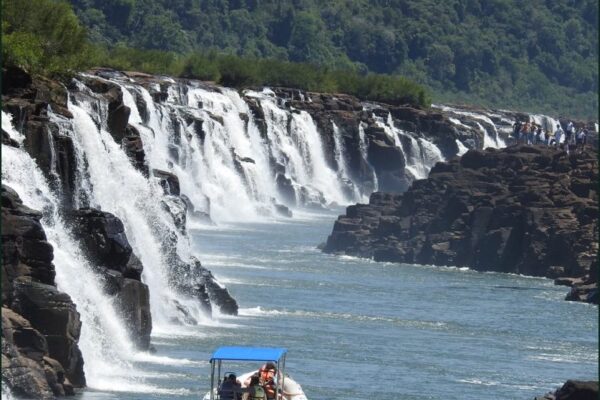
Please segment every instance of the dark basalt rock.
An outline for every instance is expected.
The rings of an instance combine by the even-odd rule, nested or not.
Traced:
[[[568,380],[562,387],[553,392],[550,392],[543,396],[535,397],[535,400],[594,400],[598,399],[599,389],[598,381],[588,381]]]
[[[154,177],[158,178],[163,189],[166,195],[170,195],[179,196],[180,194],[180,188],[179,181],[178,177],[174,174],[163,170],[153,169],[152,173]]]
[[[41,170],[54,187],[59,190],[63,201],[70,207],[75,184],[77,164],[72,139],[61,134],[58,126],[50,121],[49,114],[51,108],[53,113],[68,120],[73,117],[68,108],[68,95],[66,87],[59,82],[40,77],[32,77],[21,69],[11,68],[3,71],[3,89],[2,106],[4,110],[12,114],[15,126],[25,137],[23,147],[36,161]],[[16,146],[15,142],[10,140],[3,132],[3,143]]]
[[[145,177],[149,177],[149,169],[145,159],[145,153],[141,136],[138,130],[131,125],[127,125],[125,135],[121,141],[121,145],[135,168],[141,172]]]
[[[72,386],[85,386],[82,356],[77,344],[81,325],[75,306],[68,295],[57,290],[54,279],[53,248],[46,240],[46,236],[41,224],[41,214],[23,205],[16,192],[2,184],[1,194],[2,208],[2,326],[3,332],[2,355],[2,374],[14,393],[39,398],[51,398],[52,394],[56,395],[73,394]]]
[[[212,316],[212,307],[211,302],[215,304],[219,308],[222,313],[230,315],[237,315],[238,311],[238,306],[236,301],[231,296],[226,288],[218,284],[211,272],[202,266],[199,260],[193,257],[187,262],[174,255],[172,259],[170,275],[170,285],[177,289],[179,292],[199,301],[205,313]]]
[[[91,89],[94,93],[102,95],[108,102],[108,108],[107,125],[109,131],[117,143],[121,143],[121,141],[127,134],[126,130],[131,112],[130,108],[123,103],[123,94],[121,89],[118,85],[107,80],[89,76],[79,76],[78,79],[81,79],[87,87]]]
[[[95,267],[104,284],[104,290],[107,295],[115,296],[117,300],[117,308],[125,322],[132,339],[140,349],[148,349],[150,345],[150,337],[152,326],[148,287],[140,281],[143,267],[140,261],[134,254],[126,236],[122,222],[113,214],[94,209],[87,208],[72,211],[69,216],[69,221],[75,235],[80,238],[83,249]]]
[[[287,204],[291,206],[296,206],[296,194],[295,189],[291,180],[282,173],[277,173],[275,179],[276,186],[281,197],[283,201]]]
[[[89,208],[70,211],[70,218],[73,231],[77,237],[81,238],[84,249],[93,263],[120,272],[124,272],[132,251],[124,231],[124,227],[121,221],[111,213]]]
[[[596,238],[598,201],[596,192],[590,188],[597,183],[598,165],[593,152],[570,154],[547,147],[529,146],[517,146],[499,150],[480,151],[470,150],[462,158],[445,163],[438,163],[431,171],[428,179],[415,181],[407,192],[401,195],[372,193],[369,205],[349,206],[345,216],[339,216],[323,251],[371,257],[378,261],[464,266],[477,270],[507,272],[555,278],[559,276],[582,278],[581,283],[574,285],[568,299],[593,302],[597,302],[596,263],[598,244]]]
[[[45,360],[50,360],[48,356],[48,347],[45,337],[31,326],[27,320],[8,308],[2,307],[2,342],[1,346],[2,356],[2,379],[10,388],[13,394],[20,397],[47,400],[53,399],[57,396],[64,395],[68,391],[71,395],[72,388],[65,376],[61,365],[57,362],[51,364],[46,369]],[[65,390],[65,386],[70,389]]]
[[[19,277],[15,282],[14,299],[10,307],[29,321],[45,338],[48,344],[48,352],[50,357],[55,359],[63,366],[66,376],[73,385],[80,387],[85,386],[85,379],[83,371],[83,358],[77,344],[80,335],[81,323],[75,306],[68,295],[59,291],[53,286],[40,283],[27,281]]]
[[[11,138],[9,134],[3,129],[2,130],[2,144],[13,147],[18,148],[20,147],[19,143],[15,140]]]

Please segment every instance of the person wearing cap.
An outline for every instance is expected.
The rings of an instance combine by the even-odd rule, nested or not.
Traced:
[[[272,362],[268,362],[261,366],[258,372],[261,384],[265,390],[267,399],[275,399],[276,395],[276,391],[275,376],[277,372],[276,365]]]
[[[241,387],[241,384],[237,381],[237,377],[234,373],[230,373],[225,376],[218,390],[219,399],[224,400],[241,400],[244,391]]]

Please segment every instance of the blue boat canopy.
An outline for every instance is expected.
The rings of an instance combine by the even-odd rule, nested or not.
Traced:
[[[278,362],[283,355],[287,353],[287,349],[283,348],[255,347],[233,347],[227,346],[218,348],[213,354],[211,361],[218,360],[250,361],[267,361]]]

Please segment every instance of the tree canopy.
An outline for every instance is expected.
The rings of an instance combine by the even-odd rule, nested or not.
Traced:
[[[91,38],[96,42],[110,45],[117,43],[132,47],[180,52],[195,50],[215,50],[240,56],[319,64],[334,68],[351,69],[360,73],[400,74],[431,87],[436,100],[470,100],[492,105],[595,117],[598,109],[598,0],[592,0],[392,0],[201,0],[71,0],[79,17],[90,30]]]

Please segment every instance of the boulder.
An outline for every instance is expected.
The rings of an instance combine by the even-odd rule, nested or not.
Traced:
[[[73,385],[80,387],[85,386],[85,378],[83,370],[83,359],[77,343],[80,334],[81,324],[75,305],[67,294],[60,292],[53,286],[37,282],[29,281],[22,277],[14,281],[14,298],[9,307],[29,321],[45,338],[47,342],[49,356],[57,360],[63,366],[66,376]]]
[[[71,211],[69,221],[74,233],[81,239],[82,246],[104,285],[105,294],[116,297],[116,308],[123,319],[133,342],[141,349],[147,350],[150,346],[150,337],[152,326],[148,288],[141,280],[143,266],[138,257],[134,254],[126,236],[122,222],[113,214],[94,209],[87,208]]]
[[[179,181],[178,177],[174,174],[163,170],[153,169],[152,172],[153,176],[159,179],[159,182],[164,191],[165,195],[169,195],[180,196],[180,188]]]
[[[124,227],[120,219],[110,213],[90,208],[82,209],[70,211],[70,220],[72,229],[76,236],[80,238],[85,252],[93,263],[122,273],[125,272],[129,259],[132,253],[132,249],[125,234]]]
[[[201,265],[200,261],[193,257],[186,261],[182,260],[177,256],[173,256],[169,279],[171,286],[175,288],[181,293],[195,300],[199,301],[205,313],[212,315],[212,302],[219,308],[221,313],[232,315],[237,315],[238,309],[237,302],[231,296],[226,288],[217,282],[212,273]]]
[[[150,338],[152,327],[152,322],[149,298],[150,297],[148,286],[139,281],[134,279],[124,278],[122,282],[122,286],[116,296],[118,308],[123,318],[131,338],[139,349],[146,350],[150,348]]]
[[[588,381],[568,380],[562,387],[553,392],[550,392],[543,396],[538,396],[533,400],[594,400],[598,399],[598,381]]]

